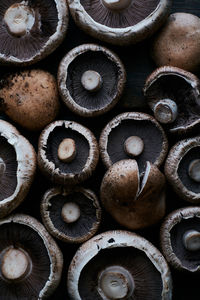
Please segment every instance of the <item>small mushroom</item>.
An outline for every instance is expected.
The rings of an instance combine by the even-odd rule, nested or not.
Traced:
[[[84,0],[68,0],[69,8],[73,18],[77,25],[94,37],[109,43],[121,45],[134,44],[150,36],[164,23],[168,15],[171,4],[171,0],[147,0],[143,1],[139,0],[98,0],[94,1]]]
[[[135,160],[122,160],[117,162],[110,167],[104,176],[101,185],[100,193],[102,204],[104,207],[118,223],[132,230],[144,228],[152,225],[156,223],[164,216],[166,207],[165,202],[165,176],[159,171],[157,167],[148,162],[147,162],[145,171],[140,176],[137,163]]]
[[[133,158],[136,160],[139,166],[140,172],[144,171],[146,162],[148,161],[154,164],[159,167],[163,162],[167,153],[168,147],[168,143],[167,138],[162,128],[155,119],[151,116],[143,113],[135,112],[127,112],[121,114],[117,116],[106,125],[106,127],[102,130],[99,142],[100,154],[104,164],[108,168],[114,163],[121,160]]]
[[[68,10],[65,0],[41,0],[29,1],[1,0],[0,7],[0,19],[1,23],[0,32],[0,62],[4,64],[27,65],[35,63],[44,58],[55,50],[60,45],[64,38],[66,33],[68,22]]]
[[[200,203],[200,142],[200,137],[197,136],[193,138],[182,140],[176,143],[171,149],[166,160],[165,165],[165,174],[167,179],[172,186],[175,192],[183,199],[192,203],[196,203],[196,204]]]
[[[59,97],[56,80],[55,80],[54,76],[47,72],[42,70],[38,70],[27,70],[16,73],[10,75],[5,77],[0,83],[0,108],[14,121],[29,130],[34,130],[32,131],[40,130],[43,128],[55,119],[59,109]]]
[[[0,185],[0,218],[4,217],[13,211],[25,198],[29,190],[32,183],[36,168],[36,154],[33,147],[26,138],[25,138],[18,132],[16,128],[9,123],[3,120],[0,120]]]
[[[160,235],[162,251],[167,261],[175,268],[181,271],[185,270],[191,272],[200,272],[200,207],[187,207],[176,210],[169,214],[164,221],[162,225]]]
[[[44,194],[43,199],[41,205],[41,213],[44,225],[47,229],[54,237],[59,239],[65,242],[72,243],[81,243],[87,240],[93,236],[97,231],[99,227],[101,219],[101,209],[97,198],[95,194],[91,190],[83,188],[77,186],[72,189],[68,189],[61,187],[53,188],[49,190]]]
[[[95,137],[91,131],[78,123],[71,121],[60,120],[51,123],[43,130],[39,138],[38,153],[38,163],[39,167],[44,174],[55,183],[63,185],[76,184],[88,179],[92,174],[95,169],[98,162],[99,155],[98,144]]]
[[[184,69],[192,72],[197,70],[200,65],[200,18],[192,14],[182,12],[178,12],[170,15],[167,21],[161,29],[155,36],[153,41],[152,50],[152,57],[157,65],[157,66],[161,66],[170,65]]]
[[[102,233],[94,237],[85,243],[79,248],[71,262],[68,273],[68,288],[70,299],[74,300],[103,299],[130,299],[153,300],[157,299],[168,300],[172,299],[172,285],[170,271],[168,266],[163,256],[152,244],[142,237],[132,232],[117,230]]]
[[[0,248],[0,286],[2,299],[10,299],[14,300],[21,299],[47,299],[53,292],[59,284],[61,277],[63,262],[62,253],[55,242],[42,225],[37,220],[30,216],[22,214],[16,214],[0,220],[0,235],[1,239]]]
[[[184,134],[189,132],[199,124],[200,116],[200,82],[198,78],[191,73],[176,67],[165,66],[157,69],[147,78],[144,88],[144,94],[149,105],[154,114],[155,118],[161,123],[162,123],[169,132],[175,134]]]
[[[63,58],[60,64],[58,72],[58,85],[62,99],[67,107],[75,113],[85,117],[92,117],[103,114],[113,108],[121,97],[125,85],[126,77],[124,66],[116,54],[104,47],[93,44],[84,44],[73,49]]]

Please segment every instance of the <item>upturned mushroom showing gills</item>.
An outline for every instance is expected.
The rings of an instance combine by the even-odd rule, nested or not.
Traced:
[[[0,220],[0,281],[1,299],[10,299],[14,300],[23,299],[31,299],[40,300],[47,299],[53,292],[59,284],[61,277],[63,262],[62,253],[53,239],[44,228],[42,224],[32,217],[24,214],[16,214]]]
[[[63,58],[59,66],[58,75],[58,84],[61,97],[67,107],[75,113],[85,117],[93,117],[104,113],[110,110],[117,103],[121,96],[123,91],[126,79],[126,75],[124,67],[118,56],[111,51],[104,47],[93,44],[84,44],[73,49]]]
[[[144,88],[144,94],[148,104],[153,112],[156,119],[165,126],[165,127],[170,133],[177,134],[186,134],[198,125],[200,121],[200,82],[198,78],[191,73],[176,67],[166,66],[156,69],[147,79]]]
[[[169,268],[163,256],[152,244],[142,237],[131,232],[125,231],[117,230],[102,233],[85,242],[78,250],[72,260],[68,273],[68,289],[71,300],[99,300],[124,299],[159,300],[172,300],[172,282]]]
[[[16,128],[7,122],[2,120],[0,120],[0,184],[0,218],[4,217],[14,210],[25,198],[29,190],[32,183],[36,168],[36,154],[33,147],[26,138],[25,138],[18,132]]]
[[[136,160],[139,166],[140,172],[143,172],[147,161],[152,163],[159,167],[163,162],[167,154],[168,146],[167,138],[162,128],[156,120],[151,116],[147,114],[136,112],[126,112],[117,116],[108,123],[102,131],[99,142],[100,154],[104,164],[108,168],[114,163],[118,161],[131,158]]]
[[[27,65],[32,64],[44,58],[55,50],[60,45],[64,38],[66,33],[68,22],[68,10],[65,0],[29,0],[25,1],[13,0],[5,1],[7,0],[1,0],[0,3],[0,62],[4,64]]]
[[[152,35],[165,21],[168,15],[171,4],[171,0],[147,0],[143,1],[139,0],[96,0],[92,1],[86,0],[68,0],[69,7],[74,20],[81,28],[94,37],[109,43],[122,45],[133,44],[138,42]]]
[[[76,184],[89,178],[95,169],[98,162],[99,156],[98,144],[95,137],[91,131],[78,123],[71,121],[59,120],[48,125],[42,132],[39,139],[38,152],[38,165],[42,172],[51,180],[55,183],[63,185]]]
[[[197,136],[193,138],[182,140],[175,144],[171,149],[166,160],[165,165],[165,174],[167,179],[172,186],[175,192],[183,199],[189,202],[198,204],[200,201],[200,137]]]
[[[160,235],[162,251],[167,261],[175,268],[181,271],[198,272],[200,271],[200,207],[187,207],[176,210],[169,214],[164,221],[161,227]]]
[[[166,207],[165,200],[165,177],[156,166],[148,162],[147,161],[145,172],[139,175],[137,161],[128,159],[130,160],[122,160],[112,165],[108,170],[104,176],[101,184],[100,195],[102,204],[104,207],[118,223],[132,230],[144,228],[152,225],[158,222],[164,216]]]
[[[87,240],[93,236],[97,231],[99,227],[101,219],[101,209],[97,198],[95,194],[91,190],[76,186],[72,189],[60,187],[50,189],[44,194],[43,199],[41,205],[41,213],[44,225],[51,234],[56,238],[68,243],[81,243]]]

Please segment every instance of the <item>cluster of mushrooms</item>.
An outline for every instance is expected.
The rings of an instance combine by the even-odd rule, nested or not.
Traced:
[[[200,79],[194,74],[200,66],[200,19],[192,14],[180,13],[170,14],[171,0],[145,0],[139,0],[32,0],[1,0],[0,5],[0,63],[7,70],[0,80],[0,259],[0,299],[5,300],[29,299],[34,300],[50,299],[60,283],[64,269],[68,268],[64,282],[70,300],[119,299],[172,300],[172,278],[170,269],[194,273],[200,271],[200,176],[200,138],[198,131],[200,124]],[[126,88],[126,67],[116,53],[107,46],[102,46],[101,41],[119,46],[133,45],[148,38],[152,40],[149,52],[157,67],[148,77],[143,88],[146,105],[144,111],[118,111],[117,106]],[[55,51],[67,38],[69,11],[77,26],[100,42],[83,44],[73,48],[60,58],[57,70],[57,81],[54,75],[40,68],[40,61]],[[28,204],[31,187],[39,174],[50,186],[40,200],[40,221],[30,215],[20,212],[21,202]],[[147,228],[153,229],[160,227],[160,246],[156,246],[137,232]],[[186,205],[168,213],[168,191],[170,187],[174,196],[182,199]],[[57,244],[78,245],[70,265],[65,267],[65,254]],[[86,187],[84,183],[99,180],[98,165],[103,167],[103,175],[97,191],[92,185]],[[115,225],[103,231],[106,213]],[[37,138],[38,146],[32,145],[29,135]],[[60,117],[62,109],[62,116],[69,111],[73,118]],[[96,127],[101,129],[97,139]],[[26,132],[26,138],[21,132]],[[105,118],[108,122],[101,122]]]

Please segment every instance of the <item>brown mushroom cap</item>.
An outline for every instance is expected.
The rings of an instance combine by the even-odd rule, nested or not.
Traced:
[[[60,94],[66,106],[74,112],[85,117],[93,117],[105,113],[114,107],[122,95],[126,79],[126,75],[124,67],[120,59],[116,54],[104,47],[93,44],[84,44],[73,49],[63,58],[60,64],[58,72],[58,83]]]
[[[200,64],[200,18],[194,15],[188,13],[178,12],[170,15],[166,23],[155,37],[153,42],[152,49],[152,57],[157,65],[158,66],[170,65],[178,67],[189,71],[193,71],[197,70]]]
[[[51,180],[55,183],[63,185],[76,184],[85,180],[90,177],[95,169],[98,162],[99,155],[98,144],[95,137],[91,131],[78,123],[71,121],[60,120],[51,123],[43,130],[41,134],[39,139],[38,152],[38,163],[39,167],[44,174]],[[59,159],[58,154],[58,149],[60,144],[65,138],[69,138],[74,140],[76,145],[76,155],[71,162],[65,162]]]
[[[54,237],[59,239],[65,242],[72,243],[81,243],[87,240],[93,236],[97,231],[99,227],[101,219],[101,209],[97,198],[95,194],[91,190],[82,188],[77,186],[72,189],[66,189],[61,187],[53,188],[47,191],[43,197],[41,205],[41,213],[43,221],[47,229]]]
[[[160,118],[164,120],[172,113],[171,121],[163,122],[169,132],[175,134],[183,134],[189,132],[199,124],[200,116],[200,82],[198,78],[191,73],[176,67],[169,66],[165,66],[157,69],[147,78],[144,88],[144,94],[149,105],[158,121],[163,121]],[[160,110],[156,112],[158,103],[160,103]],[[166,99],[168,100],[169,104],[166,103]]]
[[[68,23],[68,9],[65,0],[50,0],[20,1],[10,0],[8,1],[2,0],[0,4],[0,20],[2,25],[0,29],[0,62],[4,64],[27,65],[32,64],[44,58],[55,50],[61,43],[64,39]]]
[[[55,80],[54,76],[47,72],[42,70],[27,70],[21,72],[12,74],[6,77],[2,80],[0,88],[1,108],[12,120],[29,130],[40,130],[55,119],[59,109],[59,98],[56,80]]]
[[[128,1],[114,1],[102,0],[93,1],[85,0],[68,0],[69,8],[72,15],[76,23],[84,30],[96,38],[114,44],[124,45],[136,43],[148,37],[156,31],[164,22],[168,15],[171,2],[170,0],[145,0],[145,2],[140,0]],[[118,6],[116,11],[114,5]]]
[[[186,270],[192,272],[200,272],[200,233],[200,207],[187,207],[176,210],[169,214],[164,221],[161,228],[160,235],[162,251],[165,257],[170,264],[175,268],[181,271]]]
[[[6,121],[0,120],[0,145],[1,143],[0,152],[0,218],[4,217],[11,212],[23,201],[27,194],[32,183],[36,168],[36,154],[34,149],[27,139],[20,135],[16,128]]]
[[[142,300],[153,300],[157,299],[168,300],[172,299],[171,282],[171,277],[169,268],[162,254],[149,242],[145,239],[131,232],[117,230],[115,231],[109,231],[98,235],[86,242],[79,248],[71,262],[68,273],[68,288],[70,299],[74,299],[79,300],[84,299],[132,299],[135,297]],[[116,294],[116,290],[120,292],[121,297],[113,297]],[[106,297],[105,293],[109,292],[111,297]]]
[[[37,220],[30,216],[21,214],[16,214],[4,219],[0,220],[0,234],[1,238],[0,249],[0,283],[1,295],[4,299],[9,298],[14,300],[21,299],[45,299],[50,296],[59,284],[61,277],[63,262],[62,253],[55,242],[42,225]],[[24,270],[23,272],[22,264],[24,264]]]

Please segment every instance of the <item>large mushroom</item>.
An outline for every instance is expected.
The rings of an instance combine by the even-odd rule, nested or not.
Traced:
[[[53,292],[59,284],[61,277],[63,262],[62,253],[55,242],[42,225],[37,220],[30,216],[21,214],[16,214],[4,219],[0,220],[0,235],[1,239],[0,248],[0,282],[1,298],[14,300],[21,299],[47,299]]]
[[[68,0],[69,7],[72,15],[76,23],[84,30],[96,38],[110,43],[122,45],[136,43],[152,35],[164,22],[168,16],[171,0],[147,0],[143,1],[139,0],[96,0],[92,1],[86,0]]]
[[[0,184],[0,218],[4,217],[11,212],[23,201],[27,194],[32,183],[36,168],[36,154],[33,147],[26,138],[25,138],[18,132],[16,128],[7,122],[2,120],[0,120]]]
[[[68,10],[65,0],[36,0],[32,1],[8,0],[0,0],[0,20],[1,24],[0,29],[0,62],[4,64],[26,65],[35,63],[48,55],[58,47],[64,39],[67,28],[68,20]]]
[[[124,88],[126,77],[124,66],[116,54],[104,47],[93,44],[84,44],[73,49],[63,58],[60,64],[58,72],[58,84],[61,96],[66,106],[67,106],[75,113],[85,117],[93,117],[104,113],[110,110],[117,103],[121,96]]]
[[[86,242],[79,248],[71,262],[68,273],[68,289],[71,300],[86,300],[93,299],[97,300],[118,299],[131,299],[154,300],[160,299],[164,300],[168,300],[172,299],[172,286],[170,271],[164,258],[158,250],[149,242],[145,239],[131,232],[117,230],[115,231],[109,231],[98,235]]]

